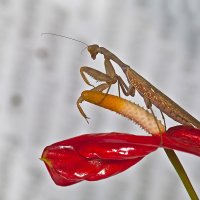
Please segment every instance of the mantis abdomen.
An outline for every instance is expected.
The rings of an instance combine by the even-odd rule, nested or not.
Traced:
[[[172,100],[167,96],[160,91],[142,77],[136,72],[130,68],[127,68],[126,72],[127,78],[131,85],[136,88],[137,91],[145,97],[149,99],[153,105],[154,105],[171,118],[180,123],[184,125],[192,125],[198,128],[200,128],[200,122],[191,115]]]

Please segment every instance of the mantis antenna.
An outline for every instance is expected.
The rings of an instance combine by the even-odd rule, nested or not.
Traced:
[[[76,41],[85,45],[86,47],[86,49],[89,45],[84,42],[74,38],[68,37],[63,35],[52,33],[47,33],[49,32],[45,33],[41,33],[41,36],[46,35],[53,35],[59,37],[61,37],[69,39]]]

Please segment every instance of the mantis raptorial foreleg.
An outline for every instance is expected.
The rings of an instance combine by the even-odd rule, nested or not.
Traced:
[[[198,128],[200,128],[200,122],[168,97],[150,83],[140,75],[136,72],[129,66],[124,63],[116,56],[108,50],[103,47],[100,47],[97,44],[86,46],[92,58],[95,59],[98,53],[103,54],[103,55],[105,59],[114,61],[115,63],[119,65],[125,74],[130,85],[129,84],[129,88],[127,91],[127,95],[129,95],[129,91],[131,91],[134,87],[139,93],[139,94],[143,96],[146,103],[147,107],[151,108],[151,104],[155,105],[159,110],[167,115],[171,118],[180,123],[184,125],[194,126]]]
[[[104,63],[106,72],[107,73],[103,73],[97,70],[90,67],[84,66],[80,68],[80,73],[82,77],[86,84],[90,85],[90,86],[94,87],[87,79],[85,74],[89,75],[90,76],[97,81],[102,82],[106,82],[106,83],[108,86],[108,90],[110,89],[111,85],[116,84],[114,83],[118,82],[118,87],[119,95],[120,97],[120,88],[126,96],[129,95],[133,96],[135,95],[135,91],[133,87],[131,90],[130,90],[121,77],[116,74],[113,66],[109,59],[105,59]]]
[[[95,88],[91,89],[94,91],[99,91],[101,92],[107,89],[107,91],[101,101],[103,101],[103,100],[108,93],[111,86],[117,82],[118,82],[118,87],[119,97],[120,95],[120,88],[124,94],[133,96],[135,95],[135,91],[133,87],[129,92],[129,89],[121,77],[116,74],[113,66],[111,62],[107,59],[106,58],[104,62],[106,73],[103,73],[97,70],[90,67],[84,66],[80,68],[80,73],[82,77],[86,84],[90,85],[91,86]],[[85,74],[89,75],[90,76],[94,79],[100,82],[107,82],[99,85],[100,86],[95,87],[91,84],[88,79],[87,79]],[[88,123],[88,118],[84,112],[80,105],[84,100],[80,97],[77,102],[77,106],[81,114],[86,120]]]
[[[97,70],[90,67],[84,66],[80,68],[80,73],[82,77],[86,84],[90,85],[90,86],[94,87],[92,90],[97,91],[101,91],[101,92],[107,89],[107,91],[101,101],[103,101],[105,97],[108,93],[111,86],[117,82],[118,83],[118,87],[119,97],[120,95],[120,88],[126,96],[132,95],[130,96],[134,96],[135,94],[135,89],[136,88],[132,87],[131,88],[127,86],[121,77],[116,74],[113,66],[109,59],[106,59],[105,57],[104,64],[106,72],[107,73],[103,73]],[[85,74],[89,75],[90,76],[97,81],[102,82],[107,82],[95,87],[91,84],[87,78]],[[83,110],[80,106],[80,103],[84,102],[82,101],[84,100],[80,97],[77,102],[77,105],[79,110],[81,114],[86,120],[88,123],[88,118],[85,114]]]

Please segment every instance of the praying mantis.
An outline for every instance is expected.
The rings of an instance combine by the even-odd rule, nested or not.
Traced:
[[[181,124],[189,126],[193,126],[200,129],[200,122],[177,104],[171,99],[150,83],[144,78],[135,71],[129,66],[121,61],[118,57],[105,48],[95,44],[91,45],[87,45],[87,49],[90,54],[92,59],[95,60],[98,54],[102,54],[104,57],[104,63],[106,71],[105,74],[99,71],[89,67],[83,67],[79,70],[83,79],[88,85],[93,86],[89,82],[84,74],[85,73],[91,76],[96,80],[106,82],[94,88],[91,90],[102,91],[108,89],[107,94],[112,84],[118,83],[118,88],[121,88],[124,94],[127,96],[129,95],[134,96],[136,90],[144,99],[146,105],[148,109],[151,109],[152,104],[157,107],[160,111],[164,113],[171,118]],[[128,81],[129,87],[125,84],[121,77],[116,74],[113,66],[111,61],[115,62],[121,68],[125,75]],[[80,112],[87,121],[87,117],[83,111],[79,104],[85,100],[80,97],[77,102],[78,107]]]
[[[147,107],[149,109],[153,112],[152,105],[156,106],[161,112],[161,114],[164,113],[171,118],[181,124],[186,125],[193,126],[200,129],[200,122],[185,110],[149,82],[135,71],[128,65],[124,63],[115,55],[107,49],[96,44],[91,45],[87,45],[87,44],[79,40],[72,38],[56,34],[50,33],[42,33],[42,35],[47,34],[53,35],[66,38],[71,39],[86,45],[87,49],[93,60],[95,60],[98,54],[102,54],[104,57],[104,65],[107,73],[103,73],[95,69],[85,66],[80,68],[80,72],[83,79],[87,84],[94,87],[92,90],[101,92],[107,89],[107,93],[105,95],[108,93],[111,86],[112,85],[118,82],[118,87],[119,95],[120,97],[120,87],[123,93],[127,96],[134,96],[136,91],[142,96]],[[115,62],[121,68],[125,75],[128,81],[129,85],[128,87],[121,77],[116,74],[113,66],[111,61]],[[95,87],[88,81],[84,73],[88,74],[96,80],[99,81],[106,82],[100,85]],[[81,96],[77,101],[77,106],[82,116],[87,120],[88,118],[84,112],[80,105],[84,100]]]

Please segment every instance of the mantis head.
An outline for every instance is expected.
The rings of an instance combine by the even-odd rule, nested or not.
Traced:
[[[92,44],[94,45],[89,45],[87,48],[87,49],[91,56],[94,61],[96,58],[97,53],[98,55],[99,46],[96,44]]]

